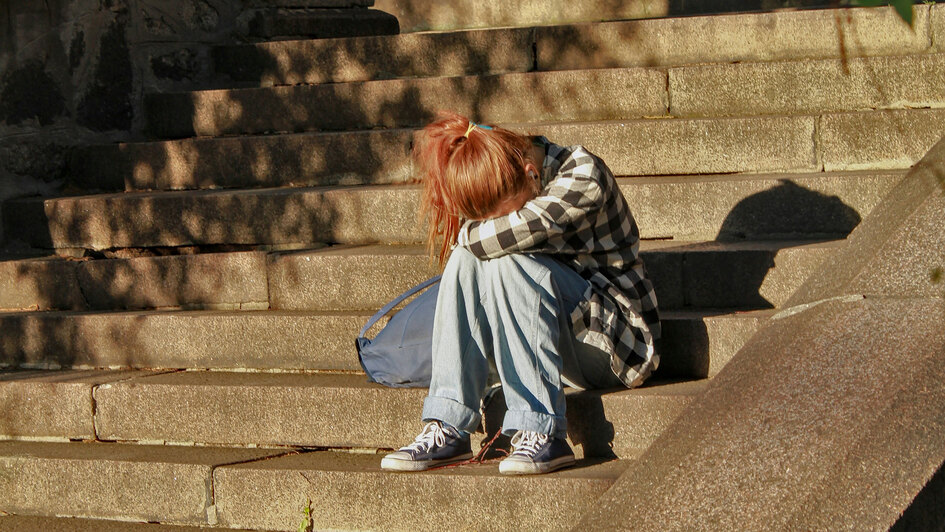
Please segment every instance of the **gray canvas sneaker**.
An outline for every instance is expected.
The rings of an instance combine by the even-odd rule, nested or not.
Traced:
[[[575,457],[568,443],[563,439],[557,438],[531,431],[518,431],[511,439],[513,453],[499,464],[499,473],[522,475],[547,473],[575,464]]]
[[[420,471],[439,466],[467,460],[472,458],[470,438],[454,428],[436,421],[428,423],[417,437],[414,442],[384,457],[381,463],[381,469],[399,471]]]

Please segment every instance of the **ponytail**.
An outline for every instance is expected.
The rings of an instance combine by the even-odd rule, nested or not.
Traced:
[[[423,186],[420,210],[421,220],[428,223],[427,252],[442,265],[448,257],[464,219],[480,219],[495,209],[503,199],[512,196],[533,185],[525,174],[531,143],[528,137],[497,127],[479,126],[455,113],[441,112],[435,121],[419,132],[415,139],[413,155]]]

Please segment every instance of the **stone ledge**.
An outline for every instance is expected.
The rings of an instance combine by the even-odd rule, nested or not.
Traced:
[[[0,373],[0,425],[3,439],[96,439],[92,417],[94,410],[91,390],[97,385],[149,374],[148,372],[121,372],[93,370],[56,372],[42,371],[17,371]]]
[[[96,406],[95,423],[98,437],[104,440],[189,442],[239,446],[256,445],[346,448],[396,448],[412,440],[422,425],[420,418],[422,403],[427,391],[423,388],[389,388],[367,382],[363,375],[268,374],[197,371],[170,373],[99,386],[94,391]],[[570,437],[579,455],[634,457],[645,449],[706,384],[702,381],[666,383],[654,380],[642,388],[593,393],[568,391]]]
[[[813,114],[832,111],[886,109],[912,109],[945,105],[945,54],[923,54],[908,56],[858,58],[708,66],[671,69],[669,75],[670,113],[675,116],[715,116],[777,114]]]
[[[220,525],[259,529],[296,530],[302,509],[311,500],[315,529],[431,530],[455,518],[457,505],[463,506],[463,526],[483,531],[508,531],[510,524],[523,529],[567,530],[627,466],[625,461],[581,462],[575,468],[536,477],[511,477],[499,475],[495,463],[467,466],[418,474],[389,473],[379,470],[380,456],[317,452],[247,464],[219,468],[213,473]]]
[[[914,10],[914,31],[904,24],[892,8],[869,9],[865,8],[790,11],[698,17],[687,17],[538,28],[537,33],[538,67],[543,70],[632,66],[673,66],[689,63],[768,61],[873,55],[894,55],[927,52],[930,46],[929,7],[917,5]]]
[[[0,508],[9,513],[86,517],[194,525],[206,525],[215,521],[208,519],[208,510],[214,520],[212,504],[212,472],[214,467],[284,454],[280,451],[149,446],[91,443],[0,442],[0,502]]]
[[[617,172],[628,167],[653,171],[653,161],[643,156],[669,156],[658,140],[677,141],[676,132],[702,142],[672,152],[676,160],[658,162],[682,171],[693,167],[734,168],[741,166],[811,166],[810,173],[704,176],[694,179],[676,176],[621,179],[620,184],[641,231],[641,237],[689,241],[708,240],[783,240],[843,238],[902,176],[899,171],[823,174],[813,168],[812,120],[772,118],[768,121],[734,119],[723,124],[663,120],[642,128],[620,123],[548,126],[545,131],[564,144],[588,140],[587,145]],[[9,202],[4,212],[6,227],[28,239],[31,247],[100,249],[205,245],[230,245],[311,246],[318,243],[363,244],[370,243],[401,244],[422,242],[425,236],[417,221],[418,186],[362,186],[356,187],[294,188],[114,194]],[[637,142],[650,142],[651,148],[628,155],[618,147]],[[709,144],[701,133],[711,134],[720,142]],[[752,136],[772,130],[780,133],[775,137]]]
[[[849,113],[827,114],[821,118],[818,129],[818,143],[825,171],[895,168],[908,168],[920,160],[945,133],[945,109],[884,110],[871,113]]]

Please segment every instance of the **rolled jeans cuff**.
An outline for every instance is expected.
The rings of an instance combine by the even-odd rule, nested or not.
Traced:
[[[422,420],[425,422],[436,420],[443,422],[463,431],[470,433],[475,432],[480,423],[480,413],[459,402],[449,398],[434,396],[427,396],[424,401],[422,413]]]
[[[556,438],[566,438],[567,434],[567,422],[565,417],[531,411],[509,410],[505,415],[502,427],[503,433],[507,435],[512,435],[519,430],[536,432],[542,434],[550,435]]]

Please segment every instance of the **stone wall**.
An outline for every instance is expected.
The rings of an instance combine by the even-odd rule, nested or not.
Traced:
[[[146,92],[189,89],[210,82],[209,44],[238,39],[242,2],[230,0],[6,0],[0,3],[0,199],[54,191],[63,182],[70,147],[78,144],[141,139],[145,135],[140,96]]]

